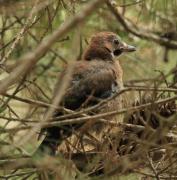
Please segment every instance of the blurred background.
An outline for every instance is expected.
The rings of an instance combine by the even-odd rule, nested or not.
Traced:
[[[150,87],[154,87],[157,83],[156,79],[160,77],[163,82],[160,86],[169,88],[172,83],[175,88],[177,77],[176,71],[177,63],[177,0],[116,0],[111,2],[113,10],[104,2],[99,3],[99,8],[93,10],[90,15],[84,18],[83,22],[78,23],[68,30],[63,36],[58,38],[42,56],[39,61],[35,64],[28,73],[18,78],[17,82],[10,84],[0,97],[0,148],[2,159],[7,159],[10,157],[17,157],[21,154],[29,155],[34,152],[39,143],[37,137],[39,130],[34,130],[32,137],[26,141],[24,139],[27,133],[24,127],[34,124],[42,119],[47,107],[45,104],[50,104],[54,87],[57,80],[58,74],[66,64],[74,60],[80,60],[83,52],[89,42],[91,35],[101,31],[111,31],[116,33],[126,42],[137,47],[137,51],[134,53],[122,55],[119,59],[124,71],[124,81],[126,87],[134,86],[139,87],[143,86]],[[46,37],[49,37],[65,23],[70,21],[76,14],[82,11],[85,6],[93,0],[33,0],[29,1],[21,0],[0,0],[0,77],[1,81],[5,80],[13,71],[17,67],[22,63],[21,59],[28,53],[33,53],[41,43],[47,41]],[[6,176],[10,171],[0,171],[1,179],[5,176],[8,179],[25,179],[25,175],[17,177]],[[116,16],[113,8],[117,12]]]

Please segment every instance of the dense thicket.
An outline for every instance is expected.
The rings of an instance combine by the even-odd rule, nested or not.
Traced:
[[[72,179],[77,178],[83,179],[96,177],[105,178],[118,177],[132,179],[144,178],[169,179],[177,179],[177,168],[176,147],[177,143],[176,128],[176,109],[177,57],[176,53],[177,47],[177,0],[89,0],[34,0],[30,1],[20,0],[0,0],[0,100],[0,179]],[[84,129],[73,133],[73,137],[64,141],[58,152],[58,157],[32,156],[40,142],[37,138],[41,127],[51,126],[51,119],[53,112],[59,108],[57,103],[63,95],[65,84],[68,78],[62,77],[58,85],[61,91],[57,94],[56,101],[52,100],[53,92],[59,73],[66,64],[70,65],[75,61],[81,59],[83,51],[87,46],[91,35],[101,31],[111,31],[116,33],[126,42],[133,44],[138,48],[135,54],[122,55],[119,59],[124,71],[124,82],[125,88],[121,92],[126,100],[124,109],[118,109],[116,114],[125,114],[124,123],[120,123],[120,133],[107,135],[103,141],[98,141],[91,133],[84,134]],[[79,116],[68,112],[73,122],[86,115],[81,111]],[[60,126],[64,122],[54,120]],[[89,143],[94,148],[86,147]],[[92,119],[92,113],[87,114]],[[114,122],[110,122],[114,127]]]

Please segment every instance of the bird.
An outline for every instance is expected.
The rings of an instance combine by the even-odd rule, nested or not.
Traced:
[[[73,111],[77,111],[79,109],[89,107],[97,104],[101,101],[113,96],[116,93],[120,91],[123,87],[123,71],[120,64],[118,60],[115,60],[123,53],[136,51],[136,47],[129,45],[121,40],[120,36],[113,32],[104,31],[96,33],[92,36],[88,46],[84,52],[80,61],[77,61],[74,65],[74,69],[69,87],[67,88],[65,93],[60,104],[64,107]],[[73,124],[71,125],[67,125],[60,127],[52,127],[44,128],[43,131],[46,131],[46,136],[39,147],[38,151],[47,153],[51,155],[55,155],[58,147],[64,139],[72,135],[73,129],[76,130],[84,124]],[[106,107],[105,107],[95,113],[99,113],[107,111],[121,109],[122,107],[121,97],[117,97],[107,102]],[[63,112],[58,111],[54,113],[53,117],[58,117],[63,115]],[[111,117],[112,120],[116,117]]]

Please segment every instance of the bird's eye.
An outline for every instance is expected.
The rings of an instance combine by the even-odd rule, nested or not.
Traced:
[[[113,41],[115,45],[118,45],[119,44],[119,40],[118,39],[114,39],[114,41]]]

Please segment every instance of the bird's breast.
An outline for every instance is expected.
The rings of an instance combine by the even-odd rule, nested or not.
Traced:
[[[112,65],[112,67],[111,67],[115,77],[116,88],[115,86],[114,89],[119,90],[121,90],[123,87],[123,71],[121,66],[119,62],[120,61],[115,61]]]

